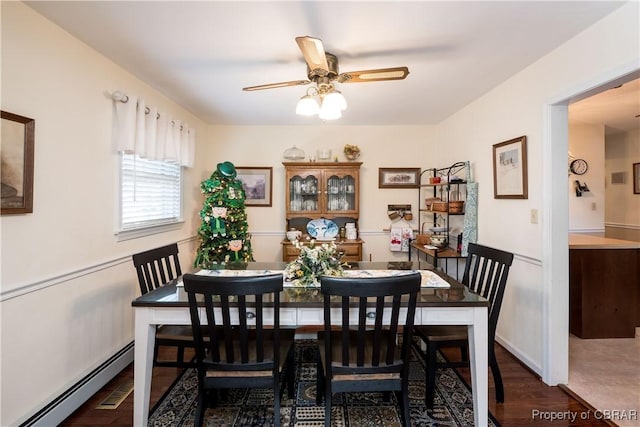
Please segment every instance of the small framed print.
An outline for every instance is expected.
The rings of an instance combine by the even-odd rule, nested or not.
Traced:
[[[34,166],[34,140],[35,120],[5,111],[1,111],[1,133],[2,149],[0,153],[2,166],[1,183],[0,214],[20,214],[33,212],[33,188]]]
[[[236,167],[237,175],[237,179],[242,182],[245,193],[245,202],[246,206],[259,206],[268,207],[272,206],[272,167]]]
[[[528,199],[527,159],[526,136],[516,138],[493,145],[493,163],[494,199]]]
[[[633,166],[633,193],[636,194],[640,194],[640,163],[634,163]]]
[[[420,168],[379,168],[379,188],[418,188],[420,185]]]

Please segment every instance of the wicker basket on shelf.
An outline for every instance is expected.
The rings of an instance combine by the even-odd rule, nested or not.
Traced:
[[[452,213],[463,213],[464,211],[464,201],[452,201],[450,202],[449,203],[449,212]]]
[[[448,210],[448,204],[447,202],[439,201],[433,201],[431,205],[431,211],[447,212]]]
[[[432,206],[433,202],[437,201],[441,201],[442,200],[436,197],[432,197],[430,198],[426,198],[425,201],[425,206],[427,210],[432,210]]]
[[[415,242],[419,245],[429,245],[430,243],[430,235],[426,234],[417,234],[415,240]]]

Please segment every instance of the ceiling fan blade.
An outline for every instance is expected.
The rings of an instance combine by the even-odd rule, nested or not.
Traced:
[[[290,86],[305,85],[312,82],[308,80],[297,80],[295,81],[291,81],[275,83],[261,85],[245,87],[241,90],[246,91],[251,91],[268,89],[286,87]]]
[[[409,73],[408,67],[393,67],[395,68],[390,68],[367,70],[348,72],[340,74],[337,79],[339,83],[371,82],[372,81],[401,80],[406,78]]]
[[[325,51],[321,40],[313,37],[305,36],[303,37],[296,37],[296,41],[301,51],[310,70],[322,69],[328,72],[329,70],[329,66],[327,62]]]

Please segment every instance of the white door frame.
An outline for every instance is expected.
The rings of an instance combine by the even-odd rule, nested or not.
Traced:
[[[568,104],[582,99],[640,77],[640,71],[637,61],[633,61],[555,97],[544,105],[543,120],[543,145],[542,149],[543,189],[542,201],[543,207],[542,234],[543,324],[543,371],[542,380],[548,385],[567,384],[569,375],[569,356],[568,352],[569,324],[569,299],[568,206],[569,194],[566,187],[568,162]]]

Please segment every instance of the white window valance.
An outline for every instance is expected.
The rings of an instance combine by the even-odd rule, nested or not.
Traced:
[[[172,162],[188,167],[193,167],[195,143],[195,129],[189,127],[187,123],[171,117],[167,113],[159,111],[157,107],[147,106],[144,99],[123,94],[115,91],[112,96],[114,101],[114,147],[117,152],[123,152],[129,154],[136,154],[145,159]]]

